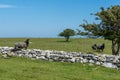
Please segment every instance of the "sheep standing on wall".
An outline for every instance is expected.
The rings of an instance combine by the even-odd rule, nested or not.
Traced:
[[[29,45],[29,40],[31,39],[25,39],[27,40],[23,42],[19,42],[15,43],[15,47],[16,51],[18,49],[22,49],[25,48],[26,50]]]

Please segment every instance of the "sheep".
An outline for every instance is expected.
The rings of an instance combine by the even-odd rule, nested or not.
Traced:
[[[96,50],[97,49],[97,45],[95,44],[91,46],[93,50]]]
[[[105,44],[104,43],[102,44],[98,46],[97,45],[97,50],[100,51],[101,49],[102,53],[105,47]]]
[[[31,39],[25,39],[27,40],[23,42],[19,42],[15,43],[15,48],[13,49],[17,50],[25,48],[26,50],[29,45],[29,40]]]
[[[104,52],[103,51],[105,47],[105,44],[104,43],[100,45],[95,44],[91,46],[93,50],[96,50],[100,52],[100,51]]]

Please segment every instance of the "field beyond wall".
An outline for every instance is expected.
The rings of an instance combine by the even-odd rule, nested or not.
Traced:
[[[73,52],[79,52],[92,53],[100,53],[98,52],[91,49],[91,45],[96,44],[94,43],[99,44],[105,43],[105,48],[104,52],[100,52],[101,55],[102,54],[111,54],[111,41],[105,40],[100,38],[98,39],[82,38],[76,38],[72,39],[74,38],[70,39],[70,40],[69,42],[65,42],[64,38],[30,38],[30,44],[28,48],[31,49],[36,49],[49,50],[47,49],[52,50],[64,51]],[[21,42],[25,40],[27,38],[0,38],[0,46],[5,46],[14,47],[14,44],[17,42]]]

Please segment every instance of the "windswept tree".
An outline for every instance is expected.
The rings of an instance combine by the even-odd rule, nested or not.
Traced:
[[[112,43],[112,53],[113,55],[117,55],[119,54],[120,44],[120,6],[119,5],[113,6],[112,6],[106,9],[105,9],[102,7],[100,12],[98,12],[95,14],[94,15],[96,16],[96,20],[99,20],[100,22],[96,24],[96,23],[89,24],[86,20],[85,23],[80,25],[80,27],[84,28],[85,31],[78,31],[80,32],[79,34],[83,35],[87,35],[97,37],[104,37],[106,39],[111,41]]]
[[[71,29],[65,29],[63,32],[59,33],[59,36],[65,37],[67,43],[69,41],[70,37],[70,36],[74,36],[75,35],[75,31]]]

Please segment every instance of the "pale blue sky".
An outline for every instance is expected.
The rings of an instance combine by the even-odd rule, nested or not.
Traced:
[[[120,0],[0,0],[0,37],[58,37],[58,33],[59,33],[65,29],[68,28],[74,29],[75,30],[79,28],[79,25],[83,23],[83,19],[89,20],[87,21],[90,22],[94,22],[94,18],[96,17],[89,14],[94,13],[100,11],[100,7],[102,6],[106,8],[111,6],[112,5],[118,5],[120,4]]]

